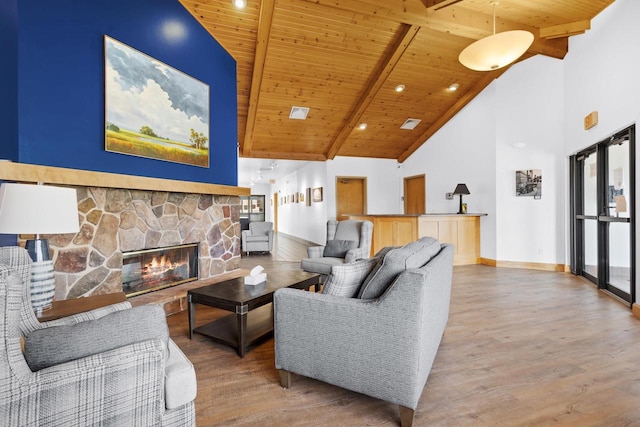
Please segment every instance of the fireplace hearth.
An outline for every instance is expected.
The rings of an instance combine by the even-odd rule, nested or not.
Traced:
[[[127,252],[123,253],[122,282],[123,292],[128,296],[134,296],[162,289],[198,279],[198,244],[187,244],[175,246]]]

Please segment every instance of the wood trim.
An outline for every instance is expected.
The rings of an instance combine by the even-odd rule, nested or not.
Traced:
[[[323,161],[327,160],[327,156],[323,154],[311,153],[295,153],[287,152],[265,151],[252,150],[248,155],[243,153],[242,157],[266,159],[291,160],[316,161]]]
[[[485,258],[480,257],[480,264],[489,266],[494,267],[497,265],[496,260]]]
[[[242,151],[243,155],[248,156],[251,151],[256,117],[264,71],[268,46],[270,37],[275,6],[275,0],[263,0],[261,4],[257,36],[252,78],[249,99],[249,105]]]
[[[537,263],[531,262],[501,261],[485,258],[480,258],[481,264],[495,267],[508,268],[512,268],[527,269],[547,271],[562,272],[566,272],[566,266],[563,264]]]
[[[640,305],[636,304],[638,303],[633,303],[632,308],[632,312],[633,316],[639,319],[640,319]]]
[[[567,24],[557,25],[540,29],[540,37],[543,38],[550,39],[563,37],[567,37],[575,35],[584,33],[591,28],[590,25],[591,21],[588,19]]]
[[[205,183],[183,181],[91,171],[28,164],[3,161],[0,165],[0,180],[34,183],[39,182],[50,184],[55,184],[112,188],[134,189],[141,190],[174,192],[238,196],[250,195],[250,188],[239,187]]]

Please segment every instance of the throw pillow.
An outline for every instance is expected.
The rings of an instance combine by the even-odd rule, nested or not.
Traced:
[[[323,293],[326,294],[351,298],[356,296],[360,287],[364,280],[379,261],[379,259],[371,258],[373,259],[363,259],[352,263],[333,266],[331,272],[324,284]]]
[[[357,248],[358,242],[351,240],[330,240],[326,243],[323,256],[326,257],[344,258],[349,250]]]
[[[399,274],[408,269],[413,268],[419,268],[426,264],[433,257],[440,251],[441,247],[440,243],[435,239],[431,237],[424,237],[416,241],[409,243],[402,247],[389,250],[384,256],[382,260],[366,279],[362,285],[359,292],[358,298],[367,299],[374,299],[380,297]]]
[[[35,330],[25,337],[25,359],[31,370],[35,371],[48,367],[100,353],[138,342],[153,339],[160,339],[165,345],[166,350],[169,338],[166,316],[162,307],[157,305],[145,305],[108,314],[98,319],[86,321],[71,325],[56,326]]]

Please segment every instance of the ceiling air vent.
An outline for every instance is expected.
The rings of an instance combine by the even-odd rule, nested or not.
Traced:
[[[293,106],[291,109],[289,117],[290,119],[305,120],[309,111],[309,107],[303,107]]]
[[[411,130],[415,129],[415,127],[422,121],[419,119],[415,119],[409,118],[399,127],[402,129],[406,129]]]

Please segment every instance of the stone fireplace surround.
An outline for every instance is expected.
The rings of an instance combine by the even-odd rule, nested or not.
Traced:
[[[121,291],[122,252],[189,243],[199,243],[199,280],[237,277],[241,251],[239,215],[240,205],[239,195],[249,195],[250,189],[228,186],[123,175],[4,162],[0,171],[0,180],[49,184],[75,187],[77,191],[80,232],[73,234],[43,236],[49,238],[56,275],[56,300],[112,293]],[[186,309],[186,291],[199,285],[197,281],[184,284],[129,299],[135,305],[153,303],[162,304],[168,314]]]

